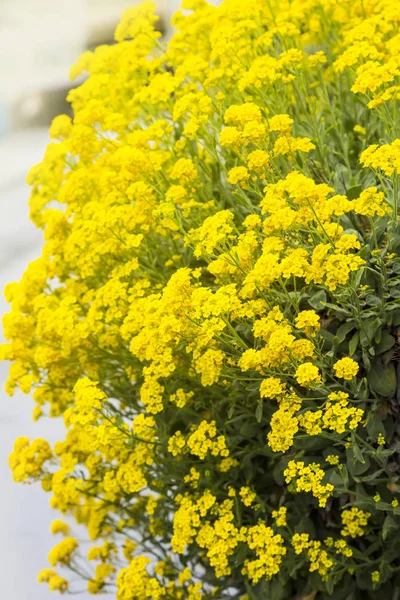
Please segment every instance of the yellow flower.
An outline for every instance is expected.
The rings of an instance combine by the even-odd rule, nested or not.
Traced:
[[[340,533],[344,536],[350,536],[353,538],[364,535],[368,520],[371,514],[356,507],[350,509],[346,509],[342,511],[341,517],[343,528]]]
[[[181,432],[177,431],[174,435],[169,438],[168,445],[168,450],[173,456],[177,456],[183,453],[186,443],[185,439]]]
[[[217,436],[216,424],[215,421],[208,422],[203,420],[195,430],[189,437],[187,441],[187,446],[191,453],[204,460],[209,453],[213,456],[219,456],[228,457],[229,453],[226,444],[224,436]]]
[[[376,144],[370,146],[360,154],[360,162],[366,167],[371,167],[375,169],[381,169],[387,176],[391,176],[395,170],[398,174],[400,170],[400,139],[396,139],[390,144],[386,144],[379,146]]]
[[[310,544],[309,538],[309,534],[304,533],[302,534],[293,534],[291,542],[296,554],[300,554],[303,550],[308,549],[308,548]]]
[[[384,192],[378,192],[376,187],[369,187],[361,193],[359,197],[353,201],[354,210],[357,214],[369,216],[383,216],[390,212],[390,207],[384,200]]]
[[[318,499],[320,508],[325,506],[334,489],[333,485],[328,483],[324,484],[321,483],[325,474],[324,472],[317,463],[312,463],[309,465],[305,465],[304,461],[297,461],[290,460],[284,472],[286,483],[290,483],[293,479],[295,483],[295,490],[298,492],[311,492],[314,497]]]
[[[224,118],[225,123],[232,123],[238,126],[243,126],[250,122],[257,121],[255,122],[260,122],[262,118],[261,111],[260,107],[255,104],[251,102],[247,102],[240,105],[232,105],[225,111]]]
[[[257,556],[254,560],[246,560],[243,569],[243,574],[246,574],[254,584],[264,577],[268,580],[279,571],[282,560],[287,551],[284,545],[283,537],[279,534],[275,534],[271,528],[260,522],[259,524],[249,528],[245,534],[245,539],[248,546]]]
[[[291,126],[294,122],[293,119],[286,114],[279,114],[274,116],[269,119],[269,127],[271,131],[286,132],[291,132]]]
[[[70,117],[66,115],[59,115],[53,119],[50,129],[49,134],[51,138],[56,139],[67,138],[71,134],[73,126],[72,121]]]
[[[263,169],[267,168],[270,162],[270,157],[269,153],[263,150],[256,150],[252,152],[247,156],[247,165],[249,169],[259,173],[263,171]]]
[[[67,564],[71,561],[73,552],[78,548],[78,543],[76,539],[71,537],[67,537],[60,542],[49,552],[48,559],[51,566],[56,566],[56,564]]]
[[[318,331],[320,328],[320,319],[316,312],[312,310],[307,310],[299,313],[296,318],[295,325],[298,329],[304,329],[308,333],[312,333]]]
[[[48,583],[50,591],[58,591],[61,593],[65,593],[68,589],[69,585],[67,580],[57,574],[54,570],[50,569],[43,569],[38,573],[37,580],[40,583]]]
[[[30,442],[29,438],[23,437],[18,437],[14,444],[14,449],[9,456],[9,465],[12,470],[13,479],[18,482],[25,481],[31,477],[37,477],[42,471],[42,466],[54,456],[48,442],[40,438],[34,440]]]
[[[52,534],[63,533],[61,534],[66,535],[69,533],[70,529],[69,525],[63,521],[61,520],[54,520],[51,525],[50,529]]]
[[[353,129],[354,132],[359,134],[363,136],[367,135],[366,134],[366,129],[360,125],[358,124],[354,126]]]
[[[333,365],[333,368],[337,377],[340,377],[346,380],[350,380],[354,378],[357,374],[359,369],[358,363],[349,357],[344,358],[339,360]]]
[[[301,386],[308,387],[312,387],[321,383],[321,376],[317,367],[310,362],[307,362],[300,365],[297,369],[295,375],[297,381]]]
[[[230,170],[228,176],[228,182],[232,184],[238,184],[245,189],[247,183],[250,178],[250,174],[246,168],[242,166],[238,166],[240,167],[235,167]]]
[[[244,141],[242,132],[235,127],[225,127],[220,134],[219,139],[221,146],[229,148],[239,148]]]
[[[272,517],[275,521],[276,525],[279,527],[283,527],[287,525],[287,508],[282,506],[277,510],[272,511]]]
[[[245,506],[250,506],[253,502],[256,497],[256,493],[252,491],[249,487],[245,486],[244,486],[239,490],[239,494],[242,501]]]
[[[272,377],[265,379],[261,382],[260,387],[260,396],[263,398],[276,398],[280,396],[285,393],[285,384],[283,384],[279,378]]]

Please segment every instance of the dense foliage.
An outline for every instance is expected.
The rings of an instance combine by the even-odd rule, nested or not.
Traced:
[[[34,418],[63,416],[66,437],[52,448],[45,440],[18,438],[9,459],[15,481],[41,481],[54,508],[87,528],[87,540],[77,540],[64,520],[53,521],[52,532],[65,536],[49,553],[49,565],[38,578],[60,592],[80,590],[83,582],[93,594],[109,592],[120,600],[198,599],[302,600],[397,598],[400,584],[399,488],[400,396],[398,390],[400,314],[400,228],[398,222],[400,14],[397,0],[226,0],[216,9],[202,0],[187,0],[172,22],[177,31],[166,48],[160,43],[151,1],[126,11],[116,31],[116,44],[85,53],[71,71],[73,78],[86,71],[90,76],[69,94],[75,117],[60,116],[52,123],[46,157],[29,173],[31,219],[44,230],[43,256],[29,265],[20,283],[9,284],[5,292],[13,310],[3,320],[8,343],[2,347],[2,358],[12,361],[6,390],[34,391]]]

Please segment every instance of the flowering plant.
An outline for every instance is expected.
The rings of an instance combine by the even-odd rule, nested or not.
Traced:
[[[50,566],[39,573],[39,580],[62,592],[76,590],[67,575],[66,566],[86,582],[90,593],[112,592],[118,600],[172,599],[333,600],[396,598],[400,584],[399,426],[400,229],[398,219],[400,16],[396,0],[226,0],[216,9],[203,0],[186,0],[172,21],[177,31],[166,48],[160,43],[151,1],[126,11],[115,34],[116,44],[84,53],[71,71],[72,78],[88,71],[87,81],[69,93],[75,117],[57,116],[43,162],[29,172],[31,219],[44,230],[43,254],[5,293],[13,309],[5,317],[2,357],[11,361],[7,391],[34,392],[34,419],[63,416],[66,436],[52,448],[45,440],[18,439],[9,459],[15,481],[41,481],[53,508],[87,528],[87,541],[71,537],[69,524],[59,518],[52,523],[53,534],[65,536],[49,553]]]

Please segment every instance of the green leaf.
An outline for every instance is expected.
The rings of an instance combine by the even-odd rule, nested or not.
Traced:
[[[341,315],[343,315],[347,317],[351,317],[351,315],[350,311],[331,303],[327,302],[325,305],[325,306],[334,310],[336,314]]]
[[[358,480],[359,476],[368,471],[370,464],[370,460],[368,455],[362,456],[362,462],[360,459],[360,454],[356,454],[354,451],[355,446],[351,449],[347,450],[346,455],[347,461],[347,465],[349,472],[352,476]]]
[[[374,473],[361,478],[362,482],[365,483],[373,482],[376,479],[383,473],[384,473],[384,469],[380,469],[375,472]]]
[[[310,306],[316,310],[320,310],[325,307],[326,302],[327,298],[326,294],[324,290],[320,290],[314,294],[308,299],[308,304],[309,302]]]
[[[400,325],[400,309],[396,308],[392,314],[393,314],[393,317],[392,322],[394,326],[396,326]]]
[[[370,412],[367,420],[366,427],[369,437],[376,440],[379,434],[385,435],[385,428],[381,419],[376,413]]]
[[[379,362],[376,362],[371,365],[371,368],[367,376],[368,383],[371,390],[377,394],[384,397],[392,397],[395,393],[397,385],[397,380],[395,368],[392,362],[388,363],[385,367]]]
[[[326,588],[329,595],[331,595],[333,592],[335,583],[333,578],[331,576],[326,583]]]
[[[340,487],[342,484],[347,490],[347,486],[344,484],[343,473],[343,466],[340,472],[336,470],[332,470],[332,471],[329,477],[329,483],[331,483],[336,489],[336,487]],[[347,474],[347,470],[346,468],[346,472]]]
[[[320,335],[324,340],[324,350],[330,350],[334,345],[335,341],[335,337],[332,333],[327,330],[322,328],[320,331]]]
[[[379,446],[376,451],[376,456],[379,458],[383,457],[387,457],[393,455],[398,450],[394,447],[395,448],[383,448],[383,446]]]
[[[368,294],[365,299],[367,305],[372,306],[378,306],[380,303],[380,298],[376,296],[373,294]]]
[[[275,578],[270,583],[269,581],[270,587],[270,596],[268,596],[275,599],[273,600],[283,600],[288,597],[287,596],[287,592],[284,588],[279,580]]]
[[[349,343],[349,355],[352,356],[353,356],[357,348],[359,340],[359,333],[357,330],[352,337]]]
[[[371,318],[363,320],[363,325],[360,331],[360,342],[363,347],[370,347],[373,339],[381,324],[381,320],[377,317],[375,318]]]
[[[249,439],[253,438],[256,433],[256,426],[252,423],[248,422],[244,422],[240,429],[240,433],[244,438],[248,438]]]
[[[316,533],[314,522],[308,517],[304,515],[298,522],[295,526],[294,531],[295,529],[295,533],[307,533],[311,536],[309,537],[314,537]]]
[[[369,371],[371,367],[371,362],[364,348],[362,350],[362,356],[364,365],[367,371]]]
[[[257,422],[260,423],[262,419],[263,413],[263,402],[261,401],[259,401],[256,408],[255,415]]]
[[[389,218],[390,217],[386,216],[375,220],[374,225],[375,235],[372,234],[371,237],[374,241],[375,244],[375,237],[378,242],[381,238],[383,234],[386,234],[388,225]]]
[[[349,200],[353,200],[359,197],[360,193],[361,193],[362,189],[361,185],[356,185],[352,187],[350,187],[347,191],[347,197]]]
[[[387,330],[383,330],[381,339],[379,343],[376,347],[375,350],[376,354],[380,354],[385,352],[391,348],[392,348],[395,343],[395,339]]]
[[[283,476],[283,472],[282,465],[278,463],[274,468],[272,472],[274,481],[280,486],[284,485],[285,481],[285,477]]]
[[[400,248],[400,235],[397,231],[396,233],[391,233],[390,238],[390,245],[391,249],[393,252],[397,252]]]
[[[343,482],[343,485],[345,489],[348,489],[349,485],[349,477],[347,468],[344,464],[341,469],[340,474],[341,478]]]
[[[352,331],[355,327],[355,323],[350,321],[341,325],[338,329],[336,333],[336,337],[339,343],[342,343],[346,338],[348,333]]]
[[[354,459],[362,463],[363,464],[367,463],[366,462],[361,451],[359,447],[355,444],[352,449],[353,449]]]
[[[399,527],[395,520],[392,516],[388,514],[386,517],[382,527],[382,537],[384,541],[387,538],[389,531],[393,529],[398,529]]]

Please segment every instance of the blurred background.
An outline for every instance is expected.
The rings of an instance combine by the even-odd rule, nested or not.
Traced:
[[[8,310],[3,294],[5,283],[19,280],[28,262],[38,257],[41,251],[42,235],[29,221],[27,202],[30,192],[24,181],[29,168],[41,160],[48,140],[47,128],[55,116],[69,109],[64,99],[71,84],[68,77],[69,68],[82,52],[99,44],[112,42],[114,30],[124,8],[140,3],[134,0],[0,0],[0,292],[0,315]],[[33,401],[19,393],[10,399],[3,391],[8,365],[0,363],[0,566],[2,592],[0,597],[9,600],[47,600],[55,597],[47,589],[46,584],[36,584],[37,571],[48,566],[47,555],[55,540],[49,531],[50,522],[57,516],[48,506],[48,498],[39,487],[12,483],[7,458],[17,436],[43,437],[52,442],[63,438],[63,425],[55,420],[32,423]],[[159,26],[165,37],[171,36],[170,18],[180,5],[180,0],[157,0]],[[81,598],[85,600],[90,596],[84,593]]]

